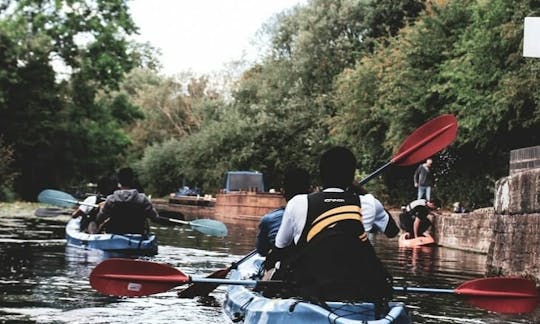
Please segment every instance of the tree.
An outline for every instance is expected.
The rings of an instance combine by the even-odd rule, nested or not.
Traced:
[[[437,195],[448,201],[466,201],[473,207],[491,205],[495,180],[507,174],[508,150],[538,143],[538,94],[537,63],[521,58],[522,21],[534,6],[534,1],[523,2],[518,5],[511,1],[493,0],[488,2],[466,1],[450,1],[430,6],[414,25],[402,28],[396,37],[382,43],[371,55],[367,56],[353,69],[344,71],[338,79],[335,97],[341,109],[333,120],[334,130],[339,139],[352,143],[361,139],[361,160],[365,165],[392,155],[408,133],[421,123],[443,113],[454,113],[459,119],[459,137],[450,149],[436,157]],[[409,169],[385,174],[386,188],[392,188],[392,197],[402,197],[410,185]]]
[[[18,1],[4,1],[0,14],[0,37],[3,50],[1,56],[0,80],[2,87],[0,94],[1,132],[7,145],[13,148],[15,160],[14,165],[20,175],[15,182],[16,189],[25,199],[35,199],[37,191],[47,186],[66,186],[81,179],[83,174],[90,178],[105,168],[99,161],[103,156],[116,157],[124,151],[128,141],[116,127],[115,121],[100,119],[106,116],[114,116],[101,110],[95,103],[99,93],[105,93],[117,87],[124,74],[138,63],[141,56],[134,53],[127,40],[127,36],[137,31],[128,13],[126,0],[60,1],[23,0]]]

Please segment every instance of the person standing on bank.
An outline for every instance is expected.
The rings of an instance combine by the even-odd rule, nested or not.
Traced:
[[[431,197],[432,175],[431,170],[432,163],[432,159],[427,159],[425,163],[419,165],[415,172],[413,177],[414,181],[414,186],[418,188],[417,193],[417,199],[422,199],[425,194],[425,199],[429,201]]]
[[[362,197],[353,191],[349,190],[353,183],[356,166],[356,159],[351,151],[343,147],[333,147],[322,155],[319,165],[320,175],[324,191],[294,196],[286,205],[282,222],[277,234],[275,243],[276,249],[286,249],[292,245],[294,253],[281,259],[278,276],[296,284],[295,294],[321,300],[363,300],[372,302],[381,307],[386,307],[385,303],[392,295],[391,277],[377,256],[369,240],[367,231],[374,229],[387,232],[389,236],[397,235],[399,230],[386,212],[374,216],[375,208],[364,213]],[[386,231],[392,223],[395,229]],[[363,220],[368,220],[364,225]]]
[[[274,245],[275,241],[275,237],[281,224],[282,218],[285,208],[284,206],[283,206],[264,215],[261,219],[259,225],[259,229],[256,240],[256,249],[259,254],[263,256],[267,255]],[[310,187],[310,177],[307,171],[298,168],[294,168],[287,171],[284,176],[283,183],[283,194],[286,201],[288,201],[297,194],[308,194]]]
[[[115,191],[113,194],[108,196],[102,208],[98,214],[96,221],[99,227],[100,231],[105,231],[106,233],[121,234],[147,234],[149,231],[148,219],[156,220],[160,217],[148,198],[145,194],[139,193],[137,189],[133,189],[135,185],[134,180],[134,171],[130,168],[124,168],[119,170],[118,175],[118,180],[120,189]]]

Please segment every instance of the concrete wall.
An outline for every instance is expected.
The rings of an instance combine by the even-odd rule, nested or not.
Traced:
[[[455,213],[438,215],[434,219],[434,230],[437,243],[442,246],[481,253],[488,253],[489,248],[493,238],[493,230],[495,222],[495,217],[493,208],[484,208],[468,213],[455,214]]]
[[[494,236],[488,252],[487,261],[487,274],[500,275],[510,276],[514,275],[534,278],[540,283],[540,214],[526,214],[522,215],[497,215],[494,227]]]
[[[540,213],[540,168],[535,168],[510,175],[497,181],[496,186],[495,201],[494,206],[497,214],[505,214],[509,215],[518,214],[527,214]]]
[[[509,176],[496,182],[495,204],[494,208],[485,208],[462,214],[443,214],[434,219],[434,232],[439,245],[459,249],[487,254],[486,263],[486,275],[521,276],[533,278],[540,283],[540,168],[536,168],[513,173]]]

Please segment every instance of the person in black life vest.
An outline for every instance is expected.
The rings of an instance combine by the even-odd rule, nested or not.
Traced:
[[[276,249],[289,249],[292,245],[294,252],[281,258],[277,277],[288,281],[297,289],[293,293],[303,297],[324,301],[366,301],[373,302],[378,306],[386,308],[386,302],[392,295],[391,277],[377,256],[369,240],[363,221],[362,196],[351,190],[357,161],[351,151],[343,147],[333,147],[321,156],[319,167],[323,188],[321,192],[295,196],[287,203],[282,222],[277,234],[275,244]],[[368,226],[376,225],[382,231],[388,230],[387,236],[396,236],[399,230],[386,212],[376,215],[382,219],[376,219],[374,207],[370,212]],[[391,231],[388,227],[394,227]]]
[[[99,212],[96,221],[101,231],[116,234],[145,234],[149,232],[149,228],[148,219],[157,220],[159,215],[146,195],[137,191],[134,187],[134,174],[132,168],[124,168],[118,171],[118,180],[120,189],[115,191],[113,194],[108,196],[103,206]]]
[[[400,227],[406,232],[411,239],[423,235],[428,231],[432,224],[433,218],[433,211],[437,209],[440,203],[437,199],[430,200],[430,201],[423,199],[418,199],[413,201],[406,206],[402,206],[402,212],[399,217],[400,221]]]

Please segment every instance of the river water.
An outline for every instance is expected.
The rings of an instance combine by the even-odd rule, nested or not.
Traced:
[[[208,298],[178,299],[177,292],[182,287],[148,297],[136,298],[117,298],[100,295],[90,287],[88,280],[91,270],[100,262],[110,256],[97,251],[88,251],[66,247],[64,239],[64,227],[67,217],[39,218],[32,215],[32,210],[26,209],[0,213],[0,323],[230,323],[221,309],[226,286],[220,286]],[[373,240],[378,253],[394,276],[394,286],[407,286],[437,288],[455,288],[465,281],[483,276],[486,255],[465,252],[439,247],[416,249],[398,249],[396,240],[376,235]],[[187,227],[156,225],[152,230],[158,234],[160,244],[158,255],[143,259],[169,264],[192,276],[203,277],[218,269],[226,267],[253,249],[256,232],[256,224],[228,224],[229,234],[226,238],[210,237],[194,231]],[[521,315],[505,315],[482,310],[451,294],[439,295],[410,294],[406,296],[396,295],[396,299],[406,303],[414,323],[540,323],[540,309]]]

